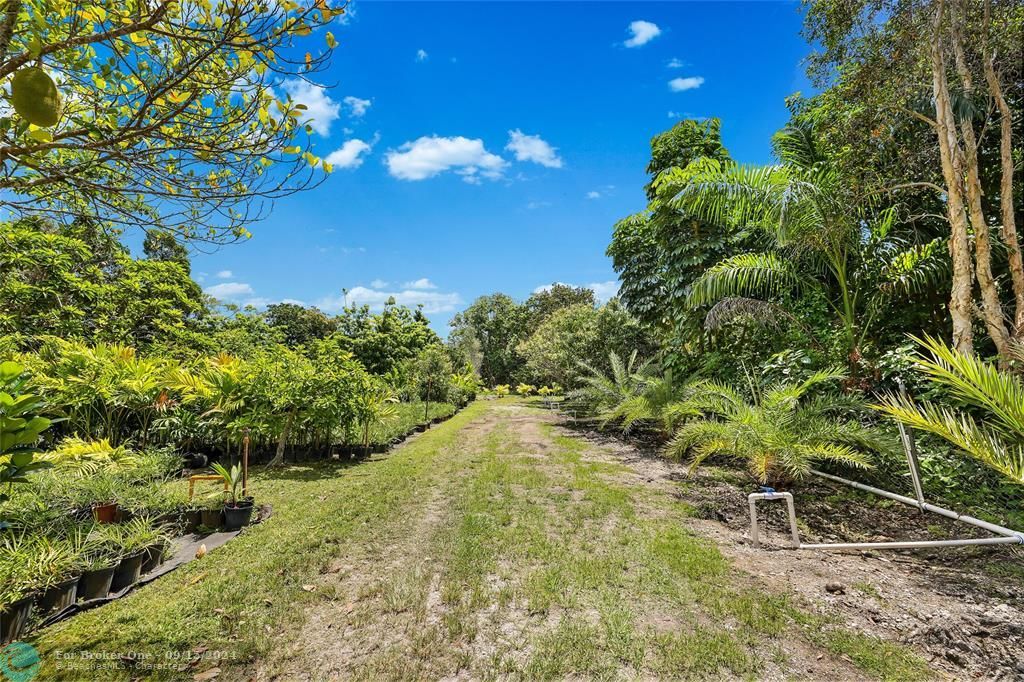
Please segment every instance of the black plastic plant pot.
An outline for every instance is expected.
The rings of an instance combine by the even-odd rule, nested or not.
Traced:
[[[80,601],[87,601],[106,598],[110,592],[112,581],[117,566],[110,566],[112,567],[88,571],[85,571],[82,575],[78,585],[77,596]]]
[[[144,551],[139,551],[125,557],[121,562],[114,572],[111,584],[110,591],[114,593],[119,592],[137,582],[141,573],[141,568],[144,556]]]
[[[198,509],[190,509],[185,511],[185,526],[187,532],[195,532],[202,523],[202,512]]]
[[[416,433],[417,432],[425,432],[429,426],[429,424],[417,424],[415,428]]]
[[[377,443],[372,446],[372,452],[378,454],[383,453],[387,451],[387,445],[382,443]]]
[[[225,523],[225,530],[230,531],[236,531],[250,524],[253,511],[253,505],[251,501],[240,501],[238,506],[227,505],[224,507]]]
[[[208,462],[208,458],[205,454],[199,453],[188,453],[183,455],[183,463],[187,468],[196,469],[207,467]]]
[[[6,644],[20,638],[31,616],[34,600],[34,595],[29,595],[7,605],[0,613],[0,645]]]
[[[80,580],[79,575],[73,578],[66,580],[51,587],[42,592],[37,601],[37,606],[42,613],[58,612],[75,603],[77,596],[77,592]]]
[[[141,567],[141,573],[146,574],[153,570],[163,563],[166,549],[166,542],[160,541],[144,550],[142,566]]]
[[[201,525],[211,529],[214,529],[220,527],[222,520],[222,513],[221,509],[203,509],[201,512]]]

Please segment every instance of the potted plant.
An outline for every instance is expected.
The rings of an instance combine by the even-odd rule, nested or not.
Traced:
[[[31,617],[35,596],[29,588],[29,577],[30,573],[27,555],[0,550],[0,645],[19,639]]]
[[[202,526],[202,508],[200,504],[194,501],[190,501],[185,507],[183,511],[185,523],[185,531],[191,533],[195,533],[201,524]]]
[[[83,557],[82,573],[78,588],[78,593],[77,597],[79,601],[88,601],[106,598],[110,592],[114,573],[121,560],[119,555],[109,550],[105,551],[98,550]]]
[[[227,503],[223,507],[225,522],[225,531],[236,531],[250,524],[253,510],[253,500],[249,498],[240,498],[239,494],[242,482],[242,470],[240,465],[236,464],[229,470],[219,463],[214,463],[211,467],[216,473],[223,477],[229,486]]]
[[[81,562],[80,555],[74,543],[67,540],[52,540],[46,537],[37,537],[30,544],[28,548],[32,553],[31,561],[34,583],[39,592],[36,605],[41,613],[45,614],[55,610],[59,611],[76,602]]]
[[[112,524],[117,522],[119,508],[116,499],[116,488],[114,480],[108,476],[100,476],[90,480],[85,489],[91,498],[91,509],[93,517],[97,523],[106,524]]]
[[[223,494],[219,491],[208,496],[206,502],[201,506],[200,513],[200,527],[211,530],[215,530],[222,525],[223,517]]]
[[[160,534],[154,542],[144,549],[144,554],[141,572],[145,574],[153,570],[163,563],[170,549],[170,540],[161,530]]]
[[[137,517],[127,523],[117,526],[108,526],[104,533],[109,541],[114,545],[121,559],[113,575],[110,590],[115,594],[134,584],[139,579],[146,550],[163,537],[163,531],[153,525],[149,518]]]

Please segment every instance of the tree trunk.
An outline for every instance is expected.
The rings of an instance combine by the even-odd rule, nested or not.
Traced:
[[[950,225],[950,251],[953,270],[950,304],[950,312],[953,329],[953,345],[960,353],[973,353],[972,309],[973,305],[973,277],[969,241],[968,227],[961,183],[961,175],[956,167],[956,128],[951,105],[941,38],[941,30],[945,9],[944,0],[938,0],[930,49],[931,65],[936,113],[935,125],[942,168],[947,194],[947,214]]]
[[[280,466],[284,464],[285,445],[293,423],[295,415],[295,407],[288,414],[285,424],[279,437],[275,456],[267,466]]]
[[[982,202],[982,193],[977,155],[978,143],[971,118],[967,117],[960,120],[960,129],[964,144],[954,147],[954,167],[960,166],[958,177],[964,178],[968,213],[975,240],[975,271],[981,294],[981,316],[998,352],[1001,366],[1008,361],[1008,337],[997,283],[992,271],[991,258],[991,240]],[[961,79],[964,94],[969,98],[974,92],[973,78],[968,67],[959,30],[959,16],[952,17],[951,40],[957,71]]]
[[[991,0],[985,0],[984,23],[985,29],[982,50],[982,61],[984,72],[990,95],[993,99],[1000,114],[1000,154],[1001,166],[1000,199],[1002,219],[1001,236],[1007,250],[1008,262],[1013,288],[1015,306],[1012,336],[1018,340],[1024,333],[1024,266],[1015,221],[1015,210],[1013,198],[1014,167],[1012,134],[1013,118],[1012,112],[1005,98],[1001,84],[994,65],[994,55],[990,54],[987,37],[991,26]]]

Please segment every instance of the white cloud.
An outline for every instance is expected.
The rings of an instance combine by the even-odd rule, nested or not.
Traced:
[[[597,191],[589,191],[586,196],[587,198],[592,200],[601,198],[601,193]]]
[[[629,30],[631,37],[624,42],[624,45],[629,48],[642,46],[661,34],[661,29],[655,24],[651,22],[642,20],[637,20],[630,23]]]
[[[232,270],[222,270],[216,273],[216,277],[220,279],[229,279],[234,276]]]
[[[352,117],[362,117],[366,112],[372,103],[371,100],[363,99],[353,96],[347,96],[343,99],[343,103],[347,106],[351,108]]]
[[[505,149],[514,153],[517,161],[530,161],[551,168],[562,168],[563,160],[557,155],[557,149],[552,146],[538,135],[528,135],[517,129],[509,131],[509,141]]]
[[[461,136],[453,137],[423,136],[414,141],[404,143],[398,150],[389,151],[385,159],[389,172],[395,178],[414,181],[430,178],[449,170],[461,175],[466,182],[478,184],[481,177],[492,179],[500,178],[507,164],[504,159],[487,151],[481,139],[471,139]]]
[[[437,289],[437,286],[427,278],[422,278],[412,281],[406,282],[401,286],[407,289],[428,290]]]
[[[616,296],[619,289],[619,282],[616,280],[604,281],[606,282],[591,283],[585,286],[593,291],[598,301],[605,302]]]
[[[667,67],[671,69],[676,69],[681,68],[685,65],[683,61],[677,58],[673,58],[667,62]]]
[[[371,309],[380,310],[392,297],[396,304],[414,308],[418,305],[423,305],[423,312],[429,314],[453,311],[457,306],[463,303],[462,297],[457,293],[447,293],[410,289],[405,289],[398,291],[389,291],[358,286],[347,292],[348,305],[368,305]],[[322,299],[316,303],[317,307],[328,313],[335,313],[342,310],[346,300],[345,296],[331,296]]]
[[[359,139],[349,139],[340,148],[330,153],[324,160],[328,163],[339,168],[358,168],[363,162],[362,154],[371,150],[371,145]]]
[[[678,112],[672,111],[671,110],[667,112],[667,117],[671,119],[679,118],[682,115]]]
[[[372,288],[377,289],[382,289],[388,286],[389,282],[383,280],[378,278],[373,280],[370,284]]]
[[[234,282],[226,282],[208,287],[204,290],[206,294],[222,300],[232,300],[237,299],[243,296],[249,296],[253,294],[254,290],[248,283]]]
[[[529,201],[525,207],[529,210],[535,210],[548,207],[552,205],[550,201]]]
[[[417,50],[416,55],[416,62],[422,62],[427,60],[429,55],[423,48]]]
[[[321,136],[329,136],[331,124],[339,118],[341,105],[330,98],[327,93],[326,88],[300,79],[285,80],[282,86],[295,103],[303,104],[308,108],[303,113],[302,120],[307,121],[314,131]]]
[[[599,282],[583,285],[584,287],[593,291],[598,302],[606,302],[618,294],[619,287],[619,283],[616,279],[604,282]],[[576,285],[563,282],[555,282],[551,284],[539,286],[534,289],[532,293],[536,294],[548,291],[555,285],[559,285],[572,287],[576,287]]]
[[[705,79],[699,76],[693,76],[689,77],[679,77],[669,81],[669,88],[674,92],[680,92],[698,88],[704,83]]]

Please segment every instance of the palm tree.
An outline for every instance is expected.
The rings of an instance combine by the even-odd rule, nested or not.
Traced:
[[[691,472],[709,457],[722,456],[745,460],[753,476],[762,483],[784,483],[804,478],[817,461],[830,461],[860,468],[871,467],[869,452],[890,450],[891,444],[870,429],[843,415],[861,406],[853,396],[826,394],[811,397],[812,389],[846,377],[844,372],[833,369],[816,373],[801,383],[776,383],[762,392],[755,387],[753,401],[749,402],[733,388],[715,381],[704,381],[693,385],[688,406],[703,414],[702,418],[682,422],[666,449],[666,454],[675,458],[691,457]]]
[[[694,413],[682,400],[683,395],[670,370],[658,375],[650,361],[639,362],[637,351],[633,351],[625,364],[614,351],[609,354],[610,375],[584,361],[578,364],[586,373],[580,378],[584,385],[567,396],[568,400],[581,404],[596,415],[603,427],[612,422],[620,422],[623,433],[627,433],[640,423],[655,423],[663,433],[671,433],[678,421]]]
[[[961,353],[940,340],[926,336],[916,340],[929,354],[919,354],[916,366],[936,384],[947,390],[953,399],[981,413],[981,420],[965,411],[956,411],[929,401],[916,403],[907,395],[886,395],[876,409],[913,428],[938,435],[981,462],[998,471],[1016,483],[1024,484],[1024,386],[1019,376],[1003,371],[973,355]],[[1024,347],[1016,345],[1010,350],[1018,361],[1024,361]]]
[[[700,158],[685,168],[673,168],[661,174],[655,181],[659,196],[671,207],[707,221],[755,230],[764,236],[766,248],[762,252],[738,254],[724,259],[704,272],[691,286],[686,302],[693,307],[717,304],[708,317],[716,320],[727,314],[751,317],[752,303],[773,307],[772,300],[807,289],[822,289],[844,332],[851,371],[855,371],[862,344],[885,298],[898,290],[909,290],[937,277],[942,256],[939,245],[909,246],[893,235],[894,210],[875,211],[874,203],[855,195],[843,184],[842,177],[816,146],[813,128],[804,124],[792,124],[778,133],[772,142],[780,164],[762,167]],[[743,299],[745,305],[735,306],[736,299]]]

